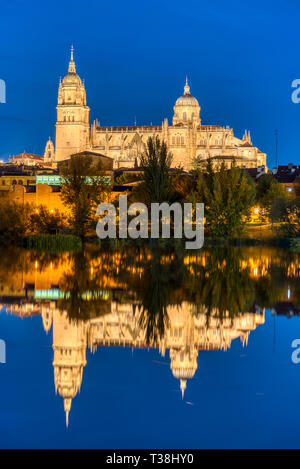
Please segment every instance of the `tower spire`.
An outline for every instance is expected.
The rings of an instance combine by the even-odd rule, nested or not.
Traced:
[[[71,407],[72,399],[70,398],[64,398],[64,407],[66,418],[66,426],[68,429],[69,421],[69,415]]]
[[[190,88],[188,82],[188,78],[186,75],[186,82],[184,88],[184,95],[190,95]]]
[[[184,399],[184,393],[186,388],[187,382],[187,380],[185,379],[180,379],[180,387],[182,395],[182,399]]]
[[[74,59],[74,48],[72,44],[71,49],[71,55],[69,64],[68,73],[75,73],[76,75],[76,69]]]

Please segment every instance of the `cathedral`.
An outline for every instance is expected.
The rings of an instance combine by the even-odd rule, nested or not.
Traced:
[[[246,131],[242,139],[235,137],[233,131],[229,126],[209,125],[202,124],[200,114],[201,108],[196,98],[191,95],[187,78],[183,94],[175,101],[172,125],[165,118],[161,125],[127,126],[101,126],[97,119],[90,127],[89,114],[90,109],[87,104],[85,87],[84,83],[76,72],[73,48],[72,46],[68,74],[59,82],[57,109],[56,135],[55,146],[50,139],[47,143],[44,155],[45,162],[54,163],[67,159],[73,154],[83,151],[92,151],[112,158],[115,169],[125,167],[129,168],[139,164],[140,156],[144,150],[148,138],[157,136],[166,142],[173,157],[172,166],[182,168],[188,171],[197,163],[210,158],[216,163],[223,159],[228,167],[234,159],[238,167],[254,168],[266,165],[266,154],[262,152],[252,144],[250,133]]]

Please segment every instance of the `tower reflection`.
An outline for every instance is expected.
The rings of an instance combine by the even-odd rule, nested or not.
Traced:
[[[53,362],[55,390],[63,399],[67,426],[73,398],[79,393],[87,360],[87,350],[94,352],[100,347],[156,348],[163,357],[168,351],[171,371],[178,384],[183,398],[189,381],[194,377],[198,366],[198,351],[227,350],[235,339],[240,339],[243,345],[247,345],[249,334],[265,322],[265,308],[282,311],[289,304],[288,311],[299,311],[300,289],[299,285],[300,265],[299,254],[265,248],[216,248],[189,255],[183,250],[167,251],[158,249],[122,248],[101,250],[92,248],[81,253],[50,255],[20,250],[7,251],[2,255],[0,263],[0,282],[1,302],[8,312],[24,317],[41,315],[44,330],[48,333],[53,333]]]

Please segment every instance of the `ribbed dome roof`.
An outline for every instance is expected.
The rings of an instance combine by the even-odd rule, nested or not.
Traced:
[[[183,95],[177,99],[176,103],[176,107],[178,105],[182,105],[187,106],[185,105],[199,106],[199,104],[196,98],[191,95],[187,95],[185,94]]]
[[[193,377],[195,373],[196,370],[192,367],[186,368],[177,368],[177,367],[172,370],[172,372],[174,377],[180,379],[189,379]]]
[[[63,84],[68,84],[81,85],[81,80],[79,76],[75,73],[68,73],[63,79]]]

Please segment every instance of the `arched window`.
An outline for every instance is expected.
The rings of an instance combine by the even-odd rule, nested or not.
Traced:
[[[183,120],[186,121],[187,120],[187,116],[186,112],[183,112]]]
[[[177,145],[179,146],[180,144],[180,137],[178,136],[176,140]]]
[[[19,185],[23,185],[23,181],[21,180],[19,180],[18,183]]]
[[[181,137],[181,145],[184,145],[184,137]]]
[[[14,179],[12,182],[12,185],[16,185],[17,183],[16,179],[15,181]]]

